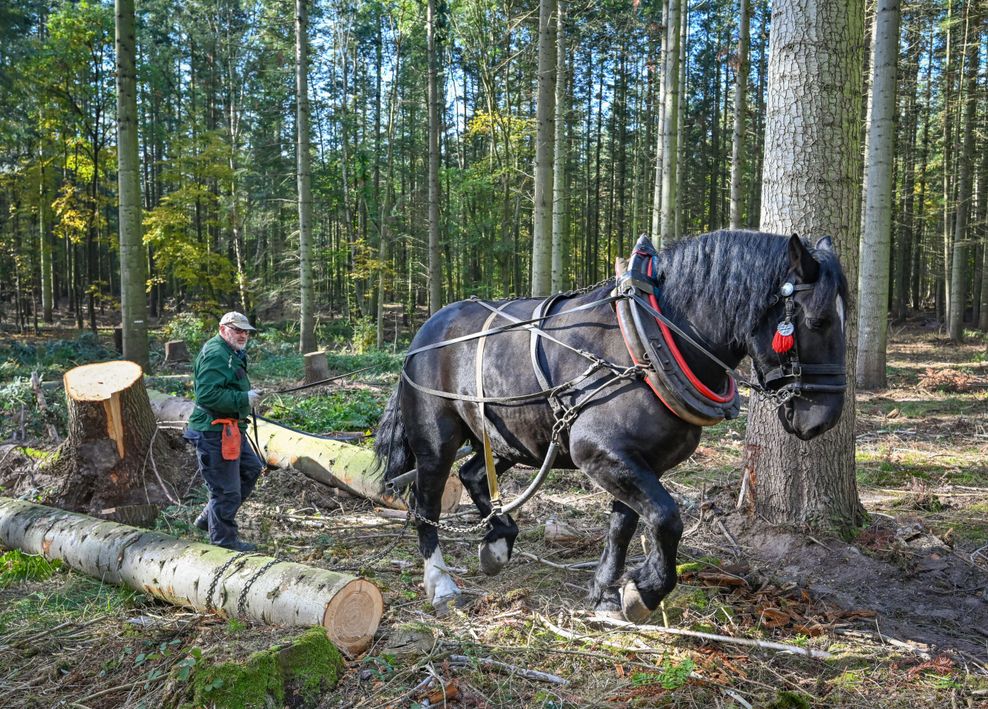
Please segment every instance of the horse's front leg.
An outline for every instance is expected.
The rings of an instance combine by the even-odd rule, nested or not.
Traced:
[[[626,572],[619,582],[621,608],[627,620],[639,623],[645,621],[676,585],[676,556],[683,529],[677,504],[661,484],[656,473],[636,454],[618,455],[612,453],[593,457],[591,464],[580,466],[607,491],[637,513],[646,526],[652,542],[652,548],[641,565],[632,571]],[[623,522],[619,530],[630,537],[634,530],[628,531],[624,525],[630,526],[630,522]]]
[[[505,514],[493,518],[489,529],[478,547],[478,553],[481,569],[486,575],[496,575],[510,560],[514,542],[518,534],[518,527],[510,515]],[[482,518],[486,518],[490,514],[492,507],[483,456],[477,453],[460,468],[459,476],[471,497]],[[500,459],[495,459],[495,469],[498,476],[511,467],[511,463]]]
[[[587,598],[592,606],[597,612],[608,614],[620,614],[622,606],[617,582],[624,570],[628,548],[638,524],[639,516],[636,512],[619,500],[613,500],[606,543]]]

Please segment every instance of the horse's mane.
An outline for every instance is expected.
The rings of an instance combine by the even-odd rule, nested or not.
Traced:
[[[697,330],[721,341],[740,346],[758,324],[771,304],[770,297],[777,292],[786,277],[789,266],[787,247],[788,237],[760,232],[721,230],[671,244],[659,253],[663,308],[687,317]],[[805,307],[809,313],[822,312],[840,295],[847,301],[847,283],[834,252],[814,249],[807,239],[802,240],[820,265],[820,277]]]

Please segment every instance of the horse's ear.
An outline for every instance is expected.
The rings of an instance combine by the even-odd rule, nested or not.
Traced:
[[[834,250],[833,239],[829,236],[824,236],[816,241],[815,248],[819,250],[833,252]]]
[[[816,281],[819,275],[819,265],[809,252],[805,245],[797,234],[793,234],[790,238],[788,244],[788,251],[791,269],[802,282],[811,283]]]

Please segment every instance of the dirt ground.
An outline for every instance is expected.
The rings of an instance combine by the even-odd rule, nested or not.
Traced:
[[[610,501],[578,473],[554,471],[543,490],[516,516],[521,532],[511,564],[495,578],[479,572],[476,533],[442,533],[443,551],[467,602],[439,618],[425,599],[414,535],[399,518],[380,516],[369,503],[340,494],[288,469],[266,474],[241,514],[243,535],[270,553],[327,569],[387,550],[383,561],[364,573],[382,589],[386,605],[380,629],[367,653],[350,659],[338,688],[322,697],[322,706],[372,707],[593,706],[745,707],[988,707],[988,366],[984,339],[952,347],[939,332],[918,324],[893,332],[888,390],[858,394],[857,447],[859,492],[872,522],[848,540],[821,537],[801,529],[783,532],[735,511],[745,418],[708,430],[694,456],[666,477],[685,519],[679,585],[646,627],[632,629],[601,624],[585,611],[584,596],[602,541]],[[0,584],[0,706],[172,706],[188,699],[185,687],[174,671],[190,658],[240,658],[297,635],[299,631],[250,625],[178,609],[61,569],[48,579]],[[159,530],[201,541],[191,523],[206,495],[196,483],[184,505],[166,508],[155,523]],[[0,446],[0,485],[23,494],[24,471],[35,464],[23,449]],[[525,487],[532,471],[517,468],[503,483],[509,497]],[[672,635],[668,629],[704,635]]]

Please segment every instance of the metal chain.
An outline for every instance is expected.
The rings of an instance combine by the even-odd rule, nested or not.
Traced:
[[[238,614],[241,617],[246,617],[246,607],[247,595],[254,582],[270,568],[277,563],[285,561],[276,557],[266,563],[261,567],[248,579],[240,593],[237,606]]]
[[[232,564],[249,556],[256,555],[254,552],[238,552],[224,563],[217,571],[214,575],[207,594],[206,603],[206,609],[209,611],[216,610],[217,607],[213,604],[213,598],[217,584],[220,578]]]

